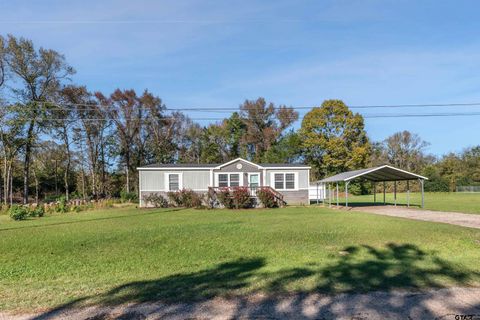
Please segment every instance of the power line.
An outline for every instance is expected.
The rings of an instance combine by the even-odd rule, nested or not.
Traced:
[[[435,113],[413,114],[371,114],[363,115],[363,118],[408,118],[416,118],[439,117],[447,117],[470,116],[480,116],[480,112],[466,112],[464,113]],[[87,122],[104,121],[108,121],[112,119],[108,118],[48,118],[47,121],[83,121]],[[220,118],[206,117],[202,118],[198,117],[197,118],[188,118],[189,120],[196,121],[219,121],[226,120],[226,118]],[[124,118],[124,119],[132,122],[137,121],[149,122],[150,120],[146,119],[130,118]],[[177,120],[179,117],[163,117],[153,120]],[[21,120],[30,120],[34,118],[29,117],[17,117],[14,119]],[[296,120],[298,117],[287,117],[286,120]]]
[[[347,108],[354,109],[377,109],[400,108],[420,108],[443,107],[480,107],[480,102],[472,102],[470,103],[451,103],[409,104],[387,105],[351,105]],[[164,107],[163,110],[168,111],[179,111],[202,112],[219,112],[240,111],[240,107],[180,107],[176,108],[168,107]],[[83,108],[76,108],[76,110],[86,111],[109,108],[109,106],[107,105],[91,103],[65,103],[64,106],[68,106],[85,107]],[[32,101],[48,107],[56,107],[63,108],[60,104],[54,102],[36,101]],[[286,106],[289,108],[296,110],[308,110],[318,106],[301,106]],[[32,105],[25,105],[18,108],[35,107]],[[278,110],[279,106],[274,109]]]

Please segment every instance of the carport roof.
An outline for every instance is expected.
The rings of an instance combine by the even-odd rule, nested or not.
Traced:
[[[361,178],[375,182],[390,181],[413,180],[419,179],[428,180],[428,178],[423,176],[390,166],[391,165],[383,165],[377,167],[357,170],[345,172],[332,176],[326,178],[322,180],[318,181],[319,183],[334,182],[347,182],[357,178]]]

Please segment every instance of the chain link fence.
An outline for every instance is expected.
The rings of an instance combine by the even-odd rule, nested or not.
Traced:
[[[457,186],[456,188],[456,192],[479,192],[480,194],[480,186]]]

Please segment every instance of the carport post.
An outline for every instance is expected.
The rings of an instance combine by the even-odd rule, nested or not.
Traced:
[[[374,201],[374,206],[376,203],[376,182],[373,182],[373,187]]]
[[[336,183],[336,204],[338,208],[339,205],[339,186],[337,181]]]
[[[329,190],[329,206],[331,209],[331,204],[332,200],[331,195],[331,185],[329,182],[328,186]]]
[[[398,205],[397,204],[397,181],[394,181],[394,206]]]
[[[421,200],[421,208],[424,208],[424,181],[423,179],[419,179],[421,186],[422,199]]]
[[[411,206],[410,205],[410,191],[409,184],[409,180],[407,180],[407,207]]]
[[[383,183],[383,204],[386,205],[386,184],[384,180]]]
[[[346,205],[344,206],[348,207],[348,188],[349,182],[348,180],[345,184],[345,191],[346,195],[345,193],[346,199]]]

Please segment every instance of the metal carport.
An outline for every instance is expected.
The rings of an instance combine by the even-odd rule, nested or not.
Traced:
[[[374,188],[374,203],[376,203],[376,182],[383,182],[383,203],[386,204],[385,197],[386,182],[394,182],[394,196],[395,204],[396,206],[397,181],[407,181],[407,205],[410,206],[410,190],[409,181],[416,180],[420,181],[422,197],[421,207],[424,208],[424,181],[429,178],[388,165],[383,165],[377,167],[357,170],[345,172],[317,181],[317,186],[320,184],[328,184],[330,205],[331,205],[331,184],[336,182],[336,188],[337,206],[339,203],[339,187],[338,182],[345,182],[345,195],[346,199],[345,203],[348,208],[348,185],[352,180],[361,178],[373,182]]]

